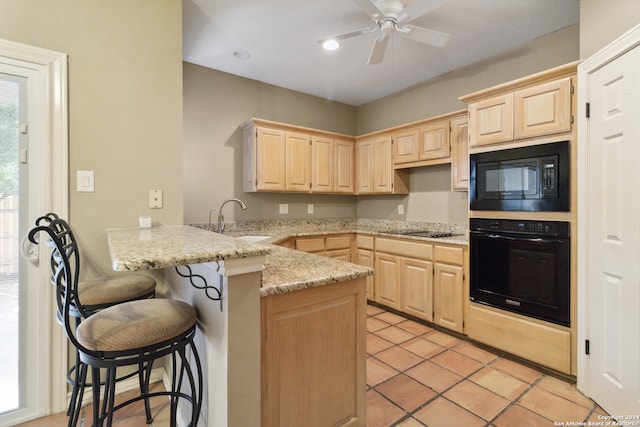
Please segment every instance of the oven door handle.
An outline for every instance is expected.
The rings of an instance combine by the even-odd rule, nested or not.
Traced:
[[[532,243],[561,243],[564,241],[561,239],[551,239],[535,238],[517,237],[507,236],[499,234],[495,234],[486,234],[486,237],[493,239],[499,239],[515,241],[524,241]]]

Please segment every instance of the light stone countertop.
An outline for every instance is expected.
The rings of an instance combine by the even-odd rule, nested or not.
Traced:
[[[237,258],[244,258],[265,255],[271,251],[271,247],[247,243],[230,236],[210,232],[195,227],[178,225],[179,226],[155,226],[149,229],[142,229],[134,227],[129,228],[107,229],[107,236],[112,262],[112,266],[115,271],[134,271],[158,269],[183,265],[213,262]]]
[[[416,224],[406,224],[402,222],[354,221],[344,220],[280,222],[264,222],[248,224],[231,224],[227,233],[222,235],[206,230],[206,226],[199,224],[180,226],[155,226],[150,229],[129,228],[107,229],[107,235],[114,271],[133,271],[157,269],[192,264],[221,261],[228,259],[266,255],[265,269],[262,273],[261,296],[272,295],[364,277],[374,273],[372,269],[343,261],[276,246],[280,242],[295,237],[349,233],[358,233],[464,246],[469,242],[463,230],[453,230],[457,232],[463,231],[461,235],[443,238],[430,238],[389,234],[388,230],[416,228]],[[251,235],[270,236],[261,242],[250,243],[236,238]],[[426,224],[428,229],[434,229],[430,224]]]
[[[373,274],[373,269],[343,261],[272,245],[272,250],[267,257],[262,277],[261,296],[273,295],[313,287],[351,280],[364,277]]]
[[[271,295],[364,277],[373,273],[372,269],[341,261],[276,246],[269,243],[248,243],[229,235],[223,235],[189,226],[155,226],[150,229],[129,228],[107,229],[107,235],[113,269],[117,271],[139,271],[226,260],[236,258],[245,258],[266,255],[265,269],[262,273],[261,296]]]

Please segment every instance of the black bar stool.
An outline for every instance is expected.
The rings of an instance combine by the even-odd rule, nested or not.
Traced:
[[[82,320],[102,309],[125,302],[151,298],[155,298],[156,282],[152,277],[139,274],[125,274],[116,276],[104,276],[87,280],[79,280],[77,296],[72,303],[71,314],[77,327]],[[80,361],[79,353],[76,348],[75,364],[67,371],[67,383],[72,386],[72,392],[67,412],[69,417],[68,427],[76,426],[80,416],[82,396],[78,400],[79,390],[79,380],[78,376]],[[36,226],[48,226],[55,219],[62,221],[56,213],[50,212],[38,218],[35,222]],[[56,252],[52,251],[51,264],[52,271],[54,272],[59,261],[59,257],[53,257]],[[149,424],[151,420],[151,413],[149,403],[146,399],[145,408]],[[130,378],[139,373],[133,372],[116,379],[119,381]],[[71,232],[65,235],[65,239],[76,239]],[[59,224],[70,231],[70,227],[66,221]],[[84,385],[90,387],[91,382]],[[59,308],[62,301],[58,301]],[[61,317],[58,322],[62,323]]]
[[[76,328],[80,257],[77,244],[67,223],[59,218],[50,218],[49,225],[38,225],[29,232],[29,241],[38,243],[37,235],[42,231],[48,235],[52,249],[52,279],[55,285],[59,319],[63,324],[67,337],[77,349],[80,361],[77,371],[80,403],[86,383],[87,371],[90,366],[93,378],[99,378],[101,369],[106,369],[106,374],[103,401],[100,405],[100,382],[92,380],[93,398],[93,426],[111,426],[114,412],[132,403],[157,396],[169,396],[172,427],[177,425],[177,411],[179,402],[189,402],[191,406],[191,418],[188,426],[195,427],[200,414],[203,385],[202,369],[194,341],[196,330],[196,313],[194,308],[185,302],[163,299],[146,299],[126,302],[99,310],[82,321]],[[140,379],[140,395],[116,406],[114,400],[115,396],[116,368],[122,366],[137,366]],[[169,354],[172,362],[172,383],[171,390],[150,393],[148,389],[152,362]]]

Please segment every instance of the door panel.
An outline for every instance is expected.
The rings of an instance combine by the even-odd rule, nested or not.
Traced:
[[[588,196],[587,259],[588,319],[588,337],[590,341],[589,370],[589,388],[591,397],[610,414],[632,415],[640,413],[640,310],[640,218],[640,192],[637,185],[640,175],[637,163],[640,156],[640,129],[637,125],[637,119],[640,115],[640,82],[637,77],[640,72],[640,47],[627,53],[592,73],[588,84],[591,108],[587,137],[588,163],[587,192]]]

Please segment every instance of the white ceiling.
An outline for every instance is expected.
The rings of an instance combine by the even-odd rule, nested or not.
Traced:
[[[332,52],[325,51],[317,41],[322,38],[372,26],[373,21],[351,0],[183,0],[183,59],[191,63],[351,105],[358,106],[415,85],[451,71],[510,50],[544,35],[579,22],[579,0],[452,0],[410,23],[450,34],[451,38],[443,48],[437,48],[394,35],[390,41],[383,61],[375,65],[366,65],[377,32],[343,40],[340,49]],[[233,54],[239,51],[250,53],[249,59],[239,59]],[[402,0],[406,6],[414,0]]]

